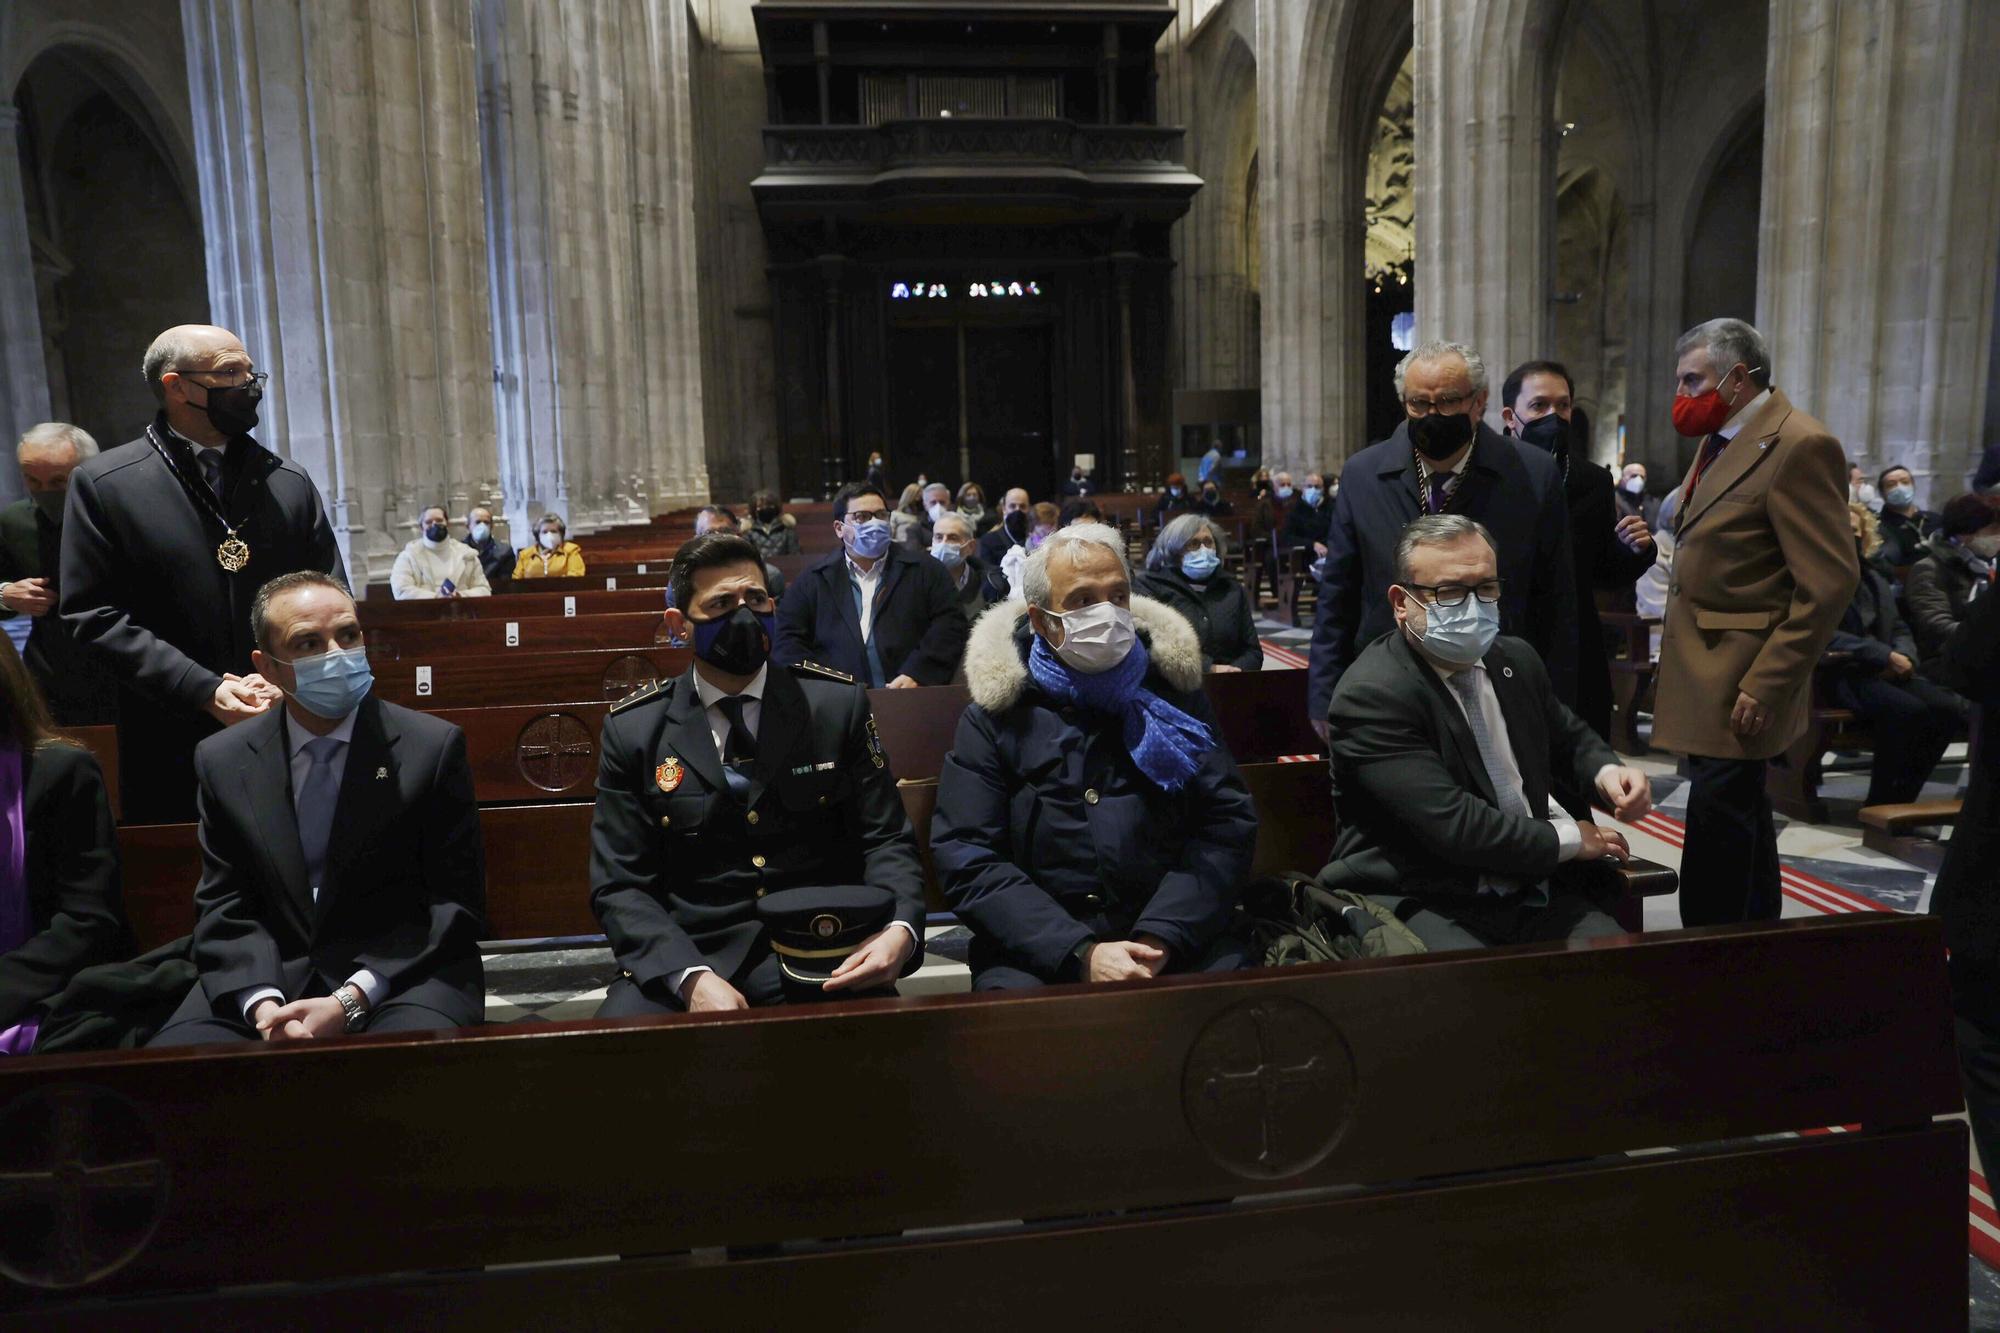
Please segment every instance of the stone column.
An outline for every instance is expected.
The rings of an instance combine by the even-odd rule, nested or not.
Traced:
[[[702,433],[689,98],[689,34],[684,6],[665,0],[618,0],[593,6],[541,0],[479,0],[477,10],[492,246],[493,321],[503,369],[495,384],[503,486],[516,521],[556,508],[579,534],[707,499]]]
[[[1986,0],[1774,0],[1771,11],[1758,290],[1758,324],[1771,342],[1774,381],[1803,409],[1821,418],[1870,471],[1893,462],[1911,467],[1921,498],[1934,504],[1962,491],[1980,443],[1995,300],[1995,235],[2000,233],[2000,82],[1992,74],[2000,55],[2000,8]]]
[[[0,443],[10,447],[23,431],[51,415],[47,369],[17,143],[19,115],[11,99],[0,99],[0,438]],[[24,494],[18,473],[12,466],[0,466],[0,502],[12,501]]]
[[[470,14],[448,0],[259,0],[182,0],[213,319],[238,333],[259,365],[273,373],[259,438],[308,469],[326,496],[356,589],[385,575],[425,504],[441,501],[461,513],[471,496],[489,494],[497,477]]]
[[[1554,328],[1550,308],[1555,211],[1554,161],[1559,136],[1553,121],[1554,76],[1548,3],[1467,4],[1457,0],[1416,0],[1414,11],[1415,99],[1416,332],[1419,339],[1443,338],[1471,345],[1483,356],[1492,384],[1488,420],[1499,426],[1499,382],[1515,364],[1552,353]]]

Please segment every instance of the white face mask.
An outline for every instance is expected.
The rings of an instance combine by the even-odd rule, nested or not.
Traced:
[[[1090,605],[1065,614],[1045,610],[1043,614],[1063,624],[1064,639],[1055,649],[1060,658],[1073,669],[1088,674],[1096,674],[1116,666],[1128,656],[1137,637],[1130,610],[1107,601]]]
[[[1967,539],[1965,545],[1973,554],[1984,560],[1991,561],[2000,553],[2000,534],[1981,534]]]
[[[555,532],[546,531],[540,534],[539,541],[543,549],[550,552],[554,552],[558,550],[562,540],[561,535]]]
[[[931,502],[926,505],[926,511],[934,524],[941,520],[947,513],[951,512],[948,505],[942,502]]]
[[[1629,494],[1636,496],[1642,494],[1645,488],[1645,480],[1642,476],[1635,474],[1626,478],[1623,483],[1624,490]]]

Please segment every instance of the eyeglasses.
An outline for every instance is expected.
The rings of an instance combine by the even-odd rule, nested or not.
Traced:
[[[197,380],[203,387],[224,389],[246,387],[253,387],[261,392],[270,377],[270,373],[256,371],[246,372],[223,370],[184,370],[175,372],[183,378],[192,378],[198,376],[227,378],[227,383],[211,384],[205,379]],[[243,379],[235,379],[236,375],[243,375]]]
[[[1454,413],[1462,406],[1472,401],[1477,396],[1474,392],[1465,394],[1444,396],[1434,399],[1413,398],[1405,400],[1406,413],[1416,419],[1434,411],[1446,414]]]
[[[1475,595],[1481,603],[1494,604],[1502,599],[1504,580],[1496,579],[1471,586],[1459,584],[1434,585],[1406,584],[1406,588],[1430,594],[1428,601],[1446,607],[1456,607],[1464,604],[1469,595]]]

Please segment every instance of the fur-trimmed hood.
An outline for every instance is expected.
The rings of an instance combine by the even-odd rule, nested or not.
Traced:
[[[1016,704],[1029,684],[1027,661],[1028,646],[1020,635],[1028,613],[1026,602],[1018,598],[993,605],[974,623],[964,656],[965,674],[972,701],[990,713],[1002,712]],[[1131,609],[1139,636],[1147,645],[1153,669],[1173,688],[1190,694],[1201,689],[1203,674],[1201,647],[1197,634],[1185,618],[1164,603],[1136,594],[1131,597]]]

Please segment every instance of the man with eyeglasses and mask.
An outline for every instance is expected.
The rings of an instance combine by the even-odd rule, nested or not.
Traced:
[[[1700,441],[1673,514],[1674,555],[1659,651],[1653,745],[1684,756],[1689,783],[1679,905],[1685,927],[1778,918],[1782,903],[1775,823],[1765,781],[1767,762],[1790,746],[1808,724],[1814,670],[1852,601],[1860,578],[1859,555],[1848,515],[1847,459],[1838,440],[1772,386],[1770,352],[1761,332],[1739,319],[1715,319],[1690,329],[1679,338],[1672,423],[1679,434]]]
[[[621,969],[598,1016],[626,1017],[885,993],[922,961],[923,881],[916,845],[863,690],[849,675],[808,661],[784,668],[773,661],[774,611],[757,549],[735,533],[713,533],[684,544],[670,567],[667,630],[690,640],[695,660],[685,674],[629,697],[611,710],[602,731],[590,870],[593,905]],[[871,921],[865,934],[828,949],[790,947],[771,905],[814,897],[828,910],[808,915],[824,940],[853,934],[852,921]],[[818,961],[824,981],[800,979]]]
[[[872,687],[907,688],[948,683],[959,665],[969,627],[951,577],[936,559],[893,544],[885,497],[868,483],[851,483],[837,491],[832,502],[833,525],[842,547],[800,573],[780,608],[775,661],[787,667],[811,659]]]
[[[1547,453],[1558,465],[1567,499],[1575,584],[1577,680],[1575,710],[1607,743],[1610,739],[1612,695],[1608,653],[1595,595],[1601,589],[1629,593],[1656,558],[1655,540],[1643,516],[1620,517],[1609,470],[1588,458],[1590,442],[1573,423],[1572,384],[1566,367],[1555,361],[1530,361],[1516,368],[1503,383],[1503,417],[1510,436]]]
[[[204,741],[197,752],[203,858],[191,952],[200,979],[149,1046],[259,1040],[274,1043],[327,1039],[354,1032],[402,1032],[476,1026],[484,1017],[483,969],[478,948],[484,908],[483,843],[464,733],[455,725],[375,698],[362,630],[350,595],[330,576],[308,571],[280,576],[258,590],[248,615],[256,639],[255,666],[282,693],[283,705]]]
[[[73,630],[58,613],[60,543],[70,477],[81,463],[99,452],[94,439],[79,426],[49,421],[30,428],[17,443],[17,460],[28,495],[0,511],[0,609],[0,617],[23,615],[33,619],[21,657],[48,701],[54,720],[63,727],[106,724],[116,720],[116,681],[97,657],[77,644]]]
[[[1475,350],[1454,342],[1427,341],[1410,351],[1395,369],[1395,386],[1407,413],[1390,437],[1349,458],[1333,506],[1310,651],[1308,701],[1313,726],[1326,737],[1326,710],[1341,675],[1367,645],[1395,627],[1387,592],[1396,579],[1396,547],[1403,529],[1419,515],[1447,513],[1475,519],[1493,533],[1505,592],[1499,608],[1502,631],[1525,640],[1541,655],[1558,698],[1569,704],[1575,699],[1578,628],[1568,509],[1561,473],[1549,452],[1505,438],[1482,421],[1488,402],[1487,368]]]
[[[1501,564],[1489,530],[1466,516],[1446,513],[1415,518],[1398,537],[1394,582],[1386,594],[1395,629],[1366,647],[1341,678],[1331,703],[1331,764],[1339,832],[1331,861],[1317,878],[1327,889],[1363,892],[1396,913],[1433,951],[1550,940],[1578,940],[1621,933],[1600,904],[1610,885],[1603,866],[1629,857],[1623,835],[1599,827],[1589,814],[1592,797],[1629,823],[1652,808],[1646,775],[1625,765],[1556,695],[1541,658],[1529,643],[1500,635]]]
[[[1062,982],[1118,983],[1174,973],[1232,970],[1249,964],[1250,948],[1234,931],[1234,917],[1256,844],[1257,813],[1202,691],[1202,645],[1188,621],[1165,604],[1133,593],[1121,535],[1101,523],[1061,528],[1025,560],[1022,600],[1004,603],[981,618],[966,656],[970,698],[941,773],[930,842],[941,888],[953,909],[974,933],[969,958],[975,990],[1022,989]]]
[[[305,469],[276,455],[253,439],[265,380],[236,336],[216,326],[188,325],[167,329],[150,344],[141,367],[161,409],[140,438],[89,459],[72,473],[61,545],[60,612],[84,648],[95,653],[118,679],[118,735],[124,818],[132,822],[182,822],[194,816],[193,752],[198,743],[218,729],[260,715],[280,695],[253,670],[249,607],[260,586],[281,574],[310,569],[346,582],[343,564],[319,491]]]

